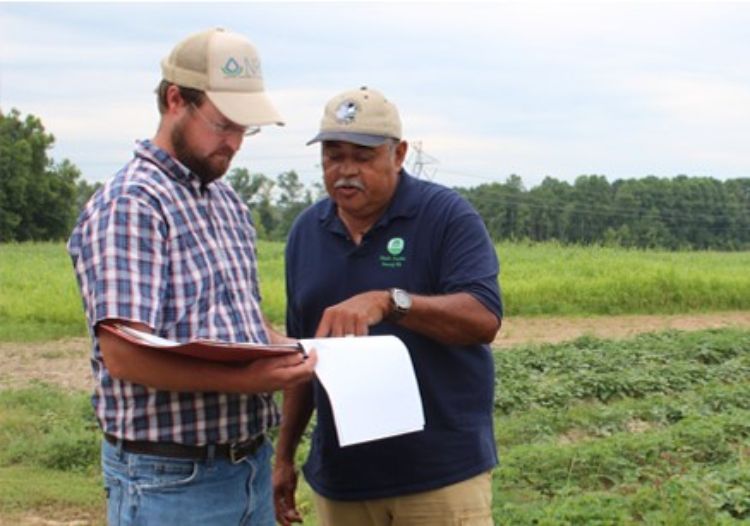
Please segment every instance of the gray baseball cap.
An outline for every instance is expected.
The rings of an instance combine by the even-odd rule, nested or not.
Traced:
[[[397,108],[378,91],[365,87],[344,92],[336,96],[327,103],[321,123],[319,132],[307,145],[324,141],[342,141],[369,147],[376,147],[391,139],[401,140],[401,122]]]

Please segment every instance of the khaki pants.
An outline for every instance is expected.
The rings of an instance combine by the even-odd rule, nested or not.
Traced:
[[[492,496],[490,471],[467,480],[431,491],[388,498],[359,501],[334,501],[314,493],[315,504],[319,525],[324,526],[492,526],[491,507]]]

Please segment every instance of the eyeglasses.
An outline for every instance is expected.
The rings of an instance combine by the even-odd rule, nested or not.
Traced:
[[[229,136],[235,134],[240,134],[246,137],[252,136],[257,134],[261,131],[261,127],[248,127],[242,126],[232,123],[223,123],[215,122],[204,114],[196,104],[191,102],[190,105],[201,118],[207,126],[213,130],[217,135],[224,136]]]

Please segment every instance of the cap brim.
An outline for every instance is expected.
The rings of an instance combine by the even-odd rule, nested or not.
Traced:
[[[317,142],[330,141],[337,141],[346,142],[368,147],[376,147],[385,143],[390,138],[385,136],[379,135],[366,134],[349,132],[335,132],[331,131],[325,132],[322,131],[312,139],[305,144],[310,145]]]
[[[265,93],[261,92],[253,93],[231,92],[215,92],[207,91],[206,95],[222,114],[231,121],[242,126],[258,126],[274,124],[282,126],[284,123],[282,118],[271,103]]]

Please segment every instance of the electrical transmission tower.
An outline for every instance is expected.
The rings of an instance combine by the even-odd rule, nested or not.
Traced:
[[[431,181],[437,171],[437,165],[439,162],[436,158],[424,152],[421,141],[416,141],[411,143],[410,144],[410,153],[409,160],[407,163],[410,167],[410,173],[418,178],[423,178]]]

